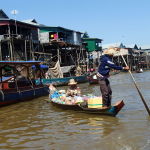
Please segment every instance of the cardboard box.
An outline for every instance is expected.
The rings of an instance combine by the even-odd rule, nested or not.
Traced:
[[[102,97],[94,97],[96,98],[92,98],[88,99],[88,108],[102,108],[103,106],[103,102]]]

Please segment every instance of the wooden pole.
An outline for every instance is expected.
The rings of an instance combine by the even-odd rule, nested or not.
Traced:
[[[57,44],[57,56],[59,62],[60,60],[60,55],[59,46]]]
[[[14,59],[13,54],[12,41],[10,38],[9,43],[10,47],[10,51],[11,57],[10,56],[12,62]]]
[[[12,47],[11,38],[10,25],[8,25],[8,33],[9,37],[8,44],[10,48],[10,58],[13,62],[13,52]]]
[[[146,60],[147,70],[148,68],[148,62],[147,53],[146,55]]]
[[[130,70],[127,71],[130,73],[130,74],[133,80],[135,86],[139,94],[144,105],[150,117],[150,111],[146,103],[146,101],[145,101],[143,96],[139,89],[133,76]],[[124,62],[126,66],[128,66],[123,56],[124,55],[121,55]]]
[[[31,40],[31,44],[32,52],[32,60],[35,60],[35,56],[34,53],[35,53],[34,49],[33,40]]]
[[[32,60],[32,47],[31,43],[32,45],[31,38],[29,42],[30,46],[30,58],[28,59]]]
[[[25,61],[27,61],[27,44],[26,46],[27,42],[25,39]]]
[[[2,61],[2,53],[1,44],[1,40],[0,42],[0,61]]]

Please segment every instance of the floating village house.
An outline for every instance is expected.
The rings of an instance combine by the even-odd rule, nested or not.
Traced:
[[[38,28],[38,33],[40,46],[39,51],[35,51],[34,54],[35,54],[35,58],[40,59],[44,59],[44,61],[50,61],[54,60],[54,61],[58,59],[58,56],[62,66],[63,65],[72,64],[72,60],[74,64],[75,60],[76,62],[76,58],[79,52],[84,50],[86,49],[83,49],[82,41],[81,37],[82,33],[81,32],[68,29],[61,27],[53,27],[40,24],[37,23],[35,19],[32,19],[28,20],[23,21],[25,22],[34,25],[36,25]]]
[[[142,49],[137,47],[135,43],[135,46],[132,48],[128,48],[124,45],[121,43],[119,47],[119,45],[117,46],[116,45],[113,47],[118,47],[119,48],[116,52],[113,58],[113,61],[120,66],[125,66],[124,62],[122,58],[122,56],[124,57],[127,63],[132,71],[137,71],[141,69],[139,68],[146,69],[150,69],[150,56],[148,52],[148,50]]]
[[[81,36],[82,34],[81,32],[68,29],[61,27],[55,27],[40,25],[39,28],[39,37],[41,45],[43,49],[43,55],[45,55],[45,59],[49,60],[50,64],[49,65],[53,68],[57,61],[59,61],[63,74],[64,74],[70,71],[71,69],[80,65],[84,65],[86,62],[86,50],[82,42]]]
[[[83,54],[84,49],[82,49],[81,32],[76,31],[60,27],[41,26],[40,27],[39,36],[40,42],[43,48],[46,53],[51,53],[53,58],[51,59],[54,61],[59,58],[61,65],[70,65],[78,63],[76,62],[79,56],[78,57],[78,55],[82,53]],[[84,57],[82,56],[80,56],[80,57]],[[85,54],[84,55],[85,57]]]
[[[98,66],[99,62],[99,58],[101,54],[102,50],[102,39],[96,38],[83,38],[83,40],[82,38],[83,42],[85,45],[88,55],[89,68],[92,68]],[[95,65],[97,66],[92,66]]]
[[[0,60],[29,60],[33,59],[34,55],[34,51],[39,48],[38,29],[39,28],[35,25],[30,24],[12,19],[8,19],[10,18],[2,11],[4,10],[0,10]]]
[[[65,66],[73,64],[75,65],[79,63],[85,59],[86,55],[85,49],[84,49],[82,44],[81,37],[82,33],[77,31],[71,30],[61,27],[51,27],[43,25],[38,24],[35,19],[28,20],[24,21],[20,21],[12,19],[11,19],[5,14],[3,10],[0,10],[0,60],[42,60],[48,62],[49,64],[53,64],[50,62],[55,62],[59,59],[62,66]]]

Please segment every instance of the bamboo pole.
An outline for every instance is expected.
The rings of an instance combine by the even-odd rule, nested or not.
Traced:
[[[13,54],[12,41],[10,38],[9,42],[10,50],[11,58],[10,56],[12,62],[14,59]]]
[[[1,45],[2,45],[0,40],[0,61],[2,61],[2,52]]]
[[[130,74],[133,80],[135,86],[138,92],[145,107],[150,117],[150,111],[146,103],[146,101],[145,101],[143,96],[139,89],[135,80],[130,70],[127,71],[130,73]],[[124,55],[121,55],[124,62],[126,66],[128,66],[123,56]]]
[[[31,38],[29,42],[30,46],[30,61],[32,58],[32,45]]]
[[[25,39],[25,59],[27,62],[27,41]]]
[[[10,49],[10,58],[13,62],[13,52],[12,47],[11,38],[10,25],[8,25],[8,36],[9,34],[8,46]]]
[[[35,53],[34,49],[33,40],[31,40],[32,53],[32,59],[35,60],[35,54],[33,53]]]

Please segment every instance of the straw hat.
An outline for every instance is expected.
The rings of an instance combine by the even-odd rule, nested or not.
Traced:
[[[106,50],[102,53],[105,54],[110,55],[114,55],[115,53],[116,52],[114,48],[110,48]]]
[[[70,79],[68,85],[73,85],[77,84],[77,81],[76,83],[74,79]]]

